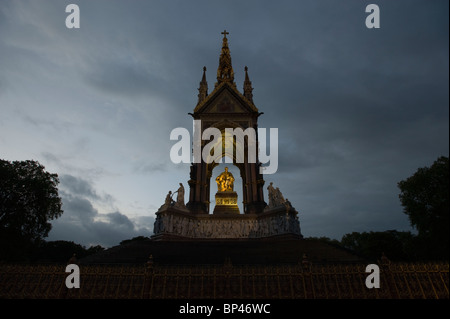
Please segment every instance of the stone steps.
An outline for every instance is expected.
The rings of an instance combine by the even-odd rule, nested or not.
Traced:
[[[112,264],[146,263],[151,254],[155,263],[166,264],[221,264],[228,259],[234,264],[266,264],[297,263],[302,261],[305,253],[310,261],[316,263],[352,263],[364,261],[363,259],[344,249],[318,240],[304,239],[291,239],[265,240],[261,239],[247,240],[209,240],[157,241],[149,239],[113,247],[94,255],[88,256],[80,260],[80,264]]]

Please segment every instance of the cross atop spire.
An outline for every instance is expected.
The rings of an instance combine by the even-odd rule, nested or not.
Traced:
[[[223,82],[228,82],[235,85],[234,80],[234,72],[232,67],[231,60],[230,51],[228,47],[228,40],[226,35],[230,33],[225,30],[220,33],[224,35],[222,46],[221,54],[219,60],[219,66],[217,72],[217,81],[216,86]]]

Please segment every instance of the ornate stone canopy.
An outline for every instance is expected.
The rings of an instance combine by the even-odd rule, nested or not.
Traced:
[[[157,213],[154,232],[156,238],[163,236],[187,238],[254,238],[292,235],[297,237],[301,237],[297,211],[278,193],[270,191],[270,206],[265,202],[263,188],[265,181],[259,169],[260,165],[257,151],[255,160],[249,158],[249,149],[257,149],[258,137],[255,133],[255,139],[245,138],[239,139],[233,135],[226,134],[227,129],[240,129],[244,131],[251,127],[256,133],[258,126],[258,119],[261,114],[253,102],[252,85],[248,73],[249,68],[245,67],[245,78],[242,94],[236,87],[227,35],[228,31],[224,31],[217,75],[217,81],[212,92],[208,94],[208,84],[206,78],[206,67],[203,68],[203,73],[199,88],[198,101],[191,116],[196,120],[200,120],[201,126],[198,134],[203,137],[203,132],[209,128],[214,128],[221,132],[221,139],[201,140],[200,150],[202,155],[205,146],[219,146],[220,152],[210,152],[206,159],[190,164],[189,197],[186,206],[180,205],[180,200],[172,201],[170,192],[166,202]],[[235,165],[239,170],[240,176],[233,176],[242,180],[242,198],[238,199],[235,189],[216,192],[216,205],[213,210],[210,206],[211,187],[215,187],[217,177],[213,175],[213,171],[223,157],[228,157],[233,161],[227,165]],[[237,200],[243,202],[243,212],[238,211]],[[237,149],[243,150],[243,155],[237,156]],[[223,147],[230,144],[233,147]],[[222,143],[222,145],[210,145]]]

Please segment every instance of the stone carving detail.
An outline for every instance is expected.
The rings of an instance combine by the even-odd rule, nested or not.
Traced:
[[[237,199],[235,198],[216,198],[216,205],[236,205],[237,203]]]
[[[264,215],[244,216],[240,216],[238,209],[232,219],[229,214],[218,214],[202,216],[190,215],[184,203],[184,196],[185,192],[182,182],[176,192],[169,191],[162,206],[158,210],[156,219],[154,225],[154,236],[161,235],[171,235],[189,238],[261,238],[288,234],[292,234],[301,236],[300,227],[297,212],[291,205],[288,199],[285,200],[278,187],[274,189],[272,181],[267,188],[269,192],[269,204],[265,209]],[[226,211],[230,210],[230,206],[237,205],[237,197],[233,197],[232,184],[224,184],[224,190],[220,192],[220,188],[225,179],[218,181],[219,190],[218,197],[216,193],[216,207],[227,206]],[[177,198],[175,202],[172,197],[177,192]],[[228,173],[226,168],[224,176]]]
[[[300,226],[296,212],[281,212],[277,214],[258,218],[234,219],[193,218],[189,216],[167,213],[158,213],[154,226],[154,234],[170,234],[193,238],[254,238],[267,237],[285,234],[293,234],[300,235]]]

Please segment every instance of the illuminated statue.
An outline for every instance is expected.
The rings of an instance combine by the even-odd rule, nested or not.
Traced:
[[[227,191],[233,191],[234,184],[234,180],[235,180],[233,176],[229,171],[228,173],[228,167],[225,167],[225,171],[220,174],[216,179],[216,180],[218,187],[218,191],[222,192]]]

